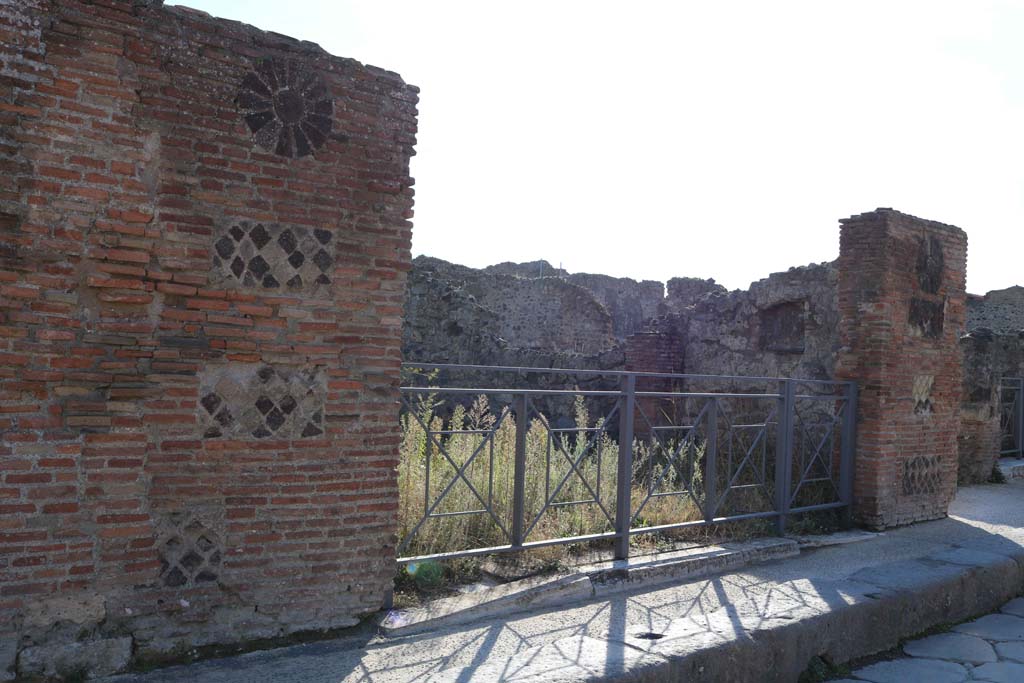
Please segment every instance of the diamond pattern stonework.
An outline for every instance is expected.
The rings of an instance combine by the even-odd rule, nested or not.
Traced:
[[[307,291],[331,284],[331,277],[334,264],[332,241],[333,235],[330,231],[296,226],[267,225],[248,221],[238,221],[219,234],[214,241],[212,255],[215,274],[220,276],[220,281],[261,289],[292,291]]]
[[[938,456],[915,456],[904,461],[904,468],[902,486],[905,495],[935,494],[941,486],[940,471],[940,464]]]
[[[190,512],[173,512],[166,515],[161,524],[163,528],[158,541],[158,548],[160,563],[160,580],[163,585],[170,588],[194,587],[213,583],[218,580],[223,554],[223,550],[219,535]]]
[[[201,380],[198,414],[203,438],[266,439],[295,439],[319,437],[324,434],[324,402],[326,391],[326,383],[322,371],[316,370],[238,364],[219,367],[205,373]]]

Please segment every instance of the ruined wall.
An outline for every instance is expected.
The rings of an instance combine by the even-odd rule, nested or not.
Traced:
[[[999,454],[1001,437],[1000,418],[1000,393],[999,388],[1001,377],[1024,377],[1024,287],[1015,286],[1007,289],[992,291],[983,296],[967,296],[967,325],[968,335],[960,340],[965,372],[962,392],[963,408],[959,441],[960,451],[959,483],[975,483],[988,480]]]
[[[855,513],[859,521],[871,527],[881,528],[944,516],[955,490],[958,464],[957,437],[960,423],[963,369],[958,340],[965,323],[966,234],[957,228],[883,209],[841,221],[839,272],[839,303],[842,349],[837,365],[837,377],[859,382],[856,471],[854,485]]]
[[[1000,449],[999,384],[1004,372],[999,359],[1003,356],[1000,341],[989,329],[978,329],[960,338],[960,350],[963,356],[964,370],[961,400],[961,420],[958,437],[958,483],[963,484],[986,482],[990,477]]]
[[[668,284],[668,297],[660,283],[582,274],[568,274],[540,261],[526,264],[505,263],[479,270],[420,256],[414,262],[407,298],[403,350],[407,360],[464,363],[496,363],[514,350],[530,350],[566,360],[626,351],[637,359],[656,356],[667,342],[656,335],[671,334],[685,349],[685,372],[830,378],[838,342],[836,299],[836,271],[833,264],[812,265],[774,274],[744,290],[730,292],[711,281],[675,277]],[[653,345],[650,355],[641,349],[646,342]],[[541,272],[559,275],[536,277]]]
[[[790,269],[753,283],[748,290],[727,291],[707,285],[696,287],[700,282],[671,281],[666,305],[682,318],[687,373],[828,379],[832,377],[838,345],[838,315],[836,293],[837,272],[834,264],[821,264]]]
[[[0,676],[23,675],[98,674],[119,670],[133,657],[157,656],[197,646],[349,625],[382,605],[393,575],[400,326],[413,205],[408,168],[416,127],[416,90],[391,73],[328,55],[315,45],[153,1],[0,1],[0,471]]]
[[[664,297],[664,286],[661,282],[645,280],[640,282],[627,278],[616,278],[604,275],[577,273],[568,275],[566,279],[590,292],[604,307],[612,319],[613,333],[620,340],[644,329],[646,322],[665,312]]]
[[[1024,330],[1024,287],[1016,286],[1001,290],[994,290],[982,296],[972,295],[967,298],[967,329],[987,329],[998,335],[1009,334],[1015,335]]]
[[[407,360],[462,362],[482,362],[473,358],[492,358],[492,349],[528,349],[546,353],[594,355],[617,346],[612,318],[605,308],[591,292],[560,277],[525,278],[517,274],[506,263],[492,271],[475,269],[422,256],[415,260],[407,294],[404,342]]]

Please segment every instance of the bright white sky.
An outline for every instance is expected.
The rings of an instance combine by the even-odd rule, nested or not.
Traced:
[[[959,226],[970,235],[968,290],[980,293],[1024,280],[1024,3],[921,0],[692,2],[335,0],[169,0],[320,44],[331,53],[390,69],[421,88],[413,250],[471,266],[542,258],[571,270],[661,280],[676,276],[712,277],[732,289],[791,266],[834,259],[838,252],[838,218],[884,206]]]

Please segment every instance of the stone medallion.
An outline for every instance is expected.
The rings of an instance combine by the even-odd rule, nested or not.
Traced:
[[[325,143],[333,125],[333,101],[321,76],[295,60],[268,57],[257,60],[254,70],[243,78],[236,102],[257,144],[265,150],[290,158],[297,158],[309,155]]]

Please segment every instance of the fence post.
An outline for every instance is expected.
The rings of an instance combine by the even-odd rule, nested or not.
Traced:
[[[617,469],[615,530],[616,534],[614,552],[615,559],[620,560],[628,559],[629,555],[630,536],[629,532],[632,520],[631,499],[633,460],[633,439],[635,412],[636,374],[623,375],[621,384],[618,464]]]
[[[845,407],[841,429],[840,474],[840,490],[841,500],[846,506],[843,510],[843,524],[847,529],[853,526],[853,502],[854,462],[856,450],[856,423],[857,401],[857,384],[851,381],[846,387]]]
[[[514,462],[513,485],[513,493],[512,546],[517,547],[523,546],[524,538],[525,475],[526,471],[526,438],[528,426],[528,395],[524,394],[515,399],[516,425]]]
[[[777,519],[777,532],[780,536],[785,534],[787,513],[789,506],[791,492],[791,470],[793,455],[793,437],[795,402],[795,386],[792,380],[784,379],[779,382],[778,426],[776,450],[775,477],[775,506],[778,513]]]
[[[705,445],[705,461],[704,484],[705,493],[704,504],[705,523],[712,523],[717,504],[717,462],[718,440],[718,399],[711,397],[709,403],[706,425],[707,425],[707,437]]]

